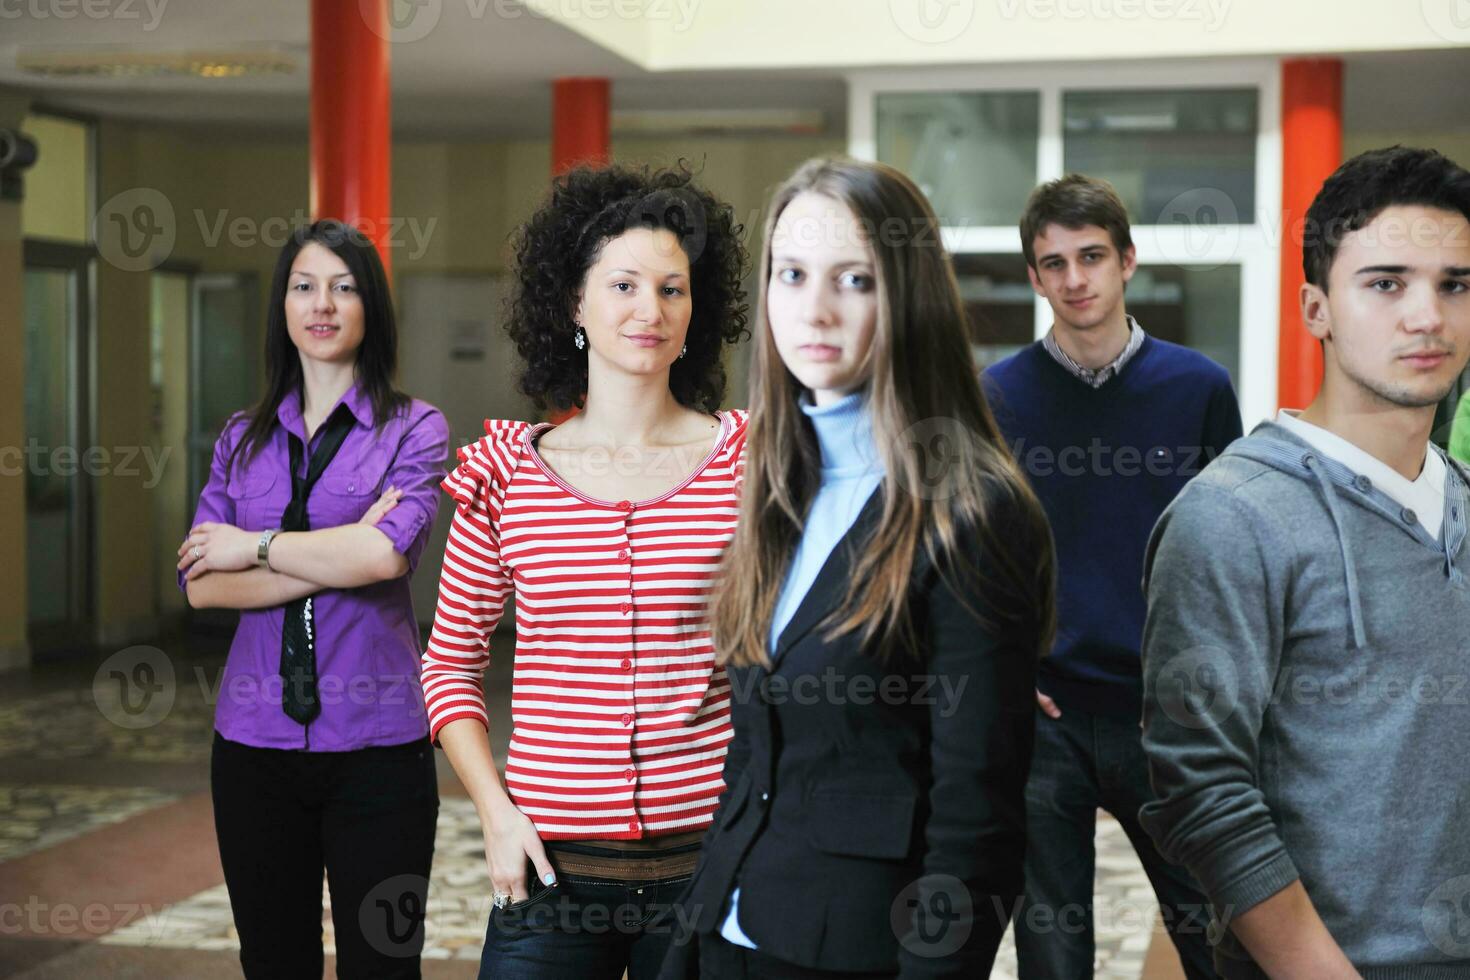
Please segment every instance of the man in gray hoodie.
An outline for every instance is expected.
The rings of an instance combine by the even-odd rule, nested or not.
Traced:
[[[1428,441],[1436,409],[1470,359],[1470,173],[1433,151],[1395,147],[1354,157],[1327,180],[1307,214],[1301,311],[1306,327],[1322,344],[1326,369],[1321,391],[1306,411],[1282,413],[1233,445],[1184,489],[1154,528],[1145,565],[1144,742],[1156,799],[1141,808],[1141,821],[1165,857],[1189,867],[1212,902],[1216,966],[1226,978],[1449,980],[1470,975],[1470,473]]]

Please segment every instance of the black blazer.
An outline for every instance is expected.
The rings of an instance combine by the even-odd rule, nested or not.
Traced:
[[[988,975],[1001,937],[1022,890],[1025,845],[1024,794],[1034,735],[1035,637],[1000,637],[980,623],[920,551],[911,586],[913,619],[927,656],[890,672],[851,634],[827,643],[816,626],[842,600],[856,552],[869,540],[881,513],[881,488],[831,554],[780,639],[770,669],[731,668],[733,736],[723,773],[726,787],[679,917],[692,928],[679,937],[662,974],[666,978],[697,976],[697,938],[720,929],[732,888],[740,887],[739,922],[763,953],[799,966],[832,971],[897,971],[904,977],[982,977]],[[967,594],[970,609],[985,612],[985,595]]]

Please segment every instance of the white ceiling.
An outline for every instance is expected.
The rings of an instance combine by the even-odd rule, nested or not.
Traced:
[[[8,0],[0,5],[0,85],[25,89],[47,106],[103,116],[190,124],[306,131],[309,114],[309,2],[302,0]],[[651,74],[571,31],[502,0],[442,0],[434,27],[422,38],[392,44],[393,126],[396,135],[501,138],[549,134],[550,80],[562,76],[599,76],[613,78],[613,109],[799,108],[824,110],[830,133],[845,129],[845,84],[831,73],[705,73]],[[42,78],[17,69],[18,52],[226,52],[262,48],[284,54],[298,66],[294,75],[214,79],[184,77],[92,79]],[[54,16],[57,8],[74,13],[69,20]],[[85,8],[110,16],[86,17]]]
[[[309,111],[309,0],[3,0],[0,4],[0,86],[22,87],[47,106],[104,116],[208,126],[305,132]],[[836,72],[650,73],[575,33],[503,0],[427,0],[439,13],[426,37],[392,45],[393,123],[399,137],[502,138],[544,136],[549,132],[551,78],[589,74],[612,78],[614,110],[754,108],[821,109],[833,134],[845,131],[845,83]],[[1345,123],[1349,130],[1423,129],[1464,132],[1470,125],[1461,97],[1470,81],[1470,49],[1346,56]],[[22,51],[223,52],[264,48],[284,54],[299,66],[293,75],[255,78],[50,79],[22,73],[15,64]],[[759,44],[757,39],[736,37],[731,44]]]

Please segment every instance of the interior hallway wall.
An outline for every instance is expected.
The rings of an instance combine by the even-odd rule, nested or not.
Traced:
[[[254,273],[263,312],[276,257],[287,230],[308,220],[308,153],[304,140],[255,134],[236,136],[105,120],[98,128],[99,200],[146,188],[162,194],[174,240],[166,259],[194,267],[200,273]],[[403,285],[412,276],[504,276],[510,263],[509,236],[547,194],[550,144],[543,140],[468,142],[399,142],[393,147],[394,264],[403,360],[412,359],[416,333],[449,329],[447,322],[405,322],[401,317]],[[100,478],[97,486],[98,641],[113,648],[151,636],[168,604],[159,602],[154,573],[172,553],[176,529],[159,527],[162,513],[138,479]],[[150,274],[121,270],[103,257],[97,275],[98,443],[109,446],[157,444],[149,410]],[[614,160],[665,165],[688,158],[708,186],[733,206],[753,251],[758,247],[764,203],[775,185],[809,155],[842,151],[842,140],[834,137],[704,137],[614,140]],[[410,391],[444,409],[456,441],[471,441],[483,417],[530,417],[530,403],[502,382],[450,387],[440,391]],[[494,310],[484,363],[498,367],[515,355]],[[730,356],[728,406],[745,405],[745,345]],[[172,446],[167,467],[186,466],[186,446]],[[178,484],[165,478],[156,492]]]
[[[0,360],[0,447],[22,447],[24,443],[24,358],[20,356],[25,342],[21,210],[19,202],[0,201],[0,348],[11,353]],[[25,478],[8,470],[0,482],[0,671],[23,667],[31,663],[26,631],[28,601]],[[18,128],[29,107],[29,100],[17,94],[0,92],[0,128]],[[7,459],[7,467],[15,466]]]

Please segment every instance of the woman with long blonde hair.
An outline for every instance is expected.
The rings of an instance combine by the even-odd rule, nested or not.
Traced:
[[[933,211],[914,184],[892,167],[843,159],[816,159],[804,164],[775,194],[765,230],[741,512],[710,625],[718,654],[731,678],[734,734],[725,769],[726,790],[683,905],[690,928],[666,963],[665,975],[790,977],[985,976],[1022,887],[1024,795],[1034,728],[1033,694],[1036,663],[1054,631],[1054,559],[1044,513],[1001,440],[973,368],[963,305]]]

